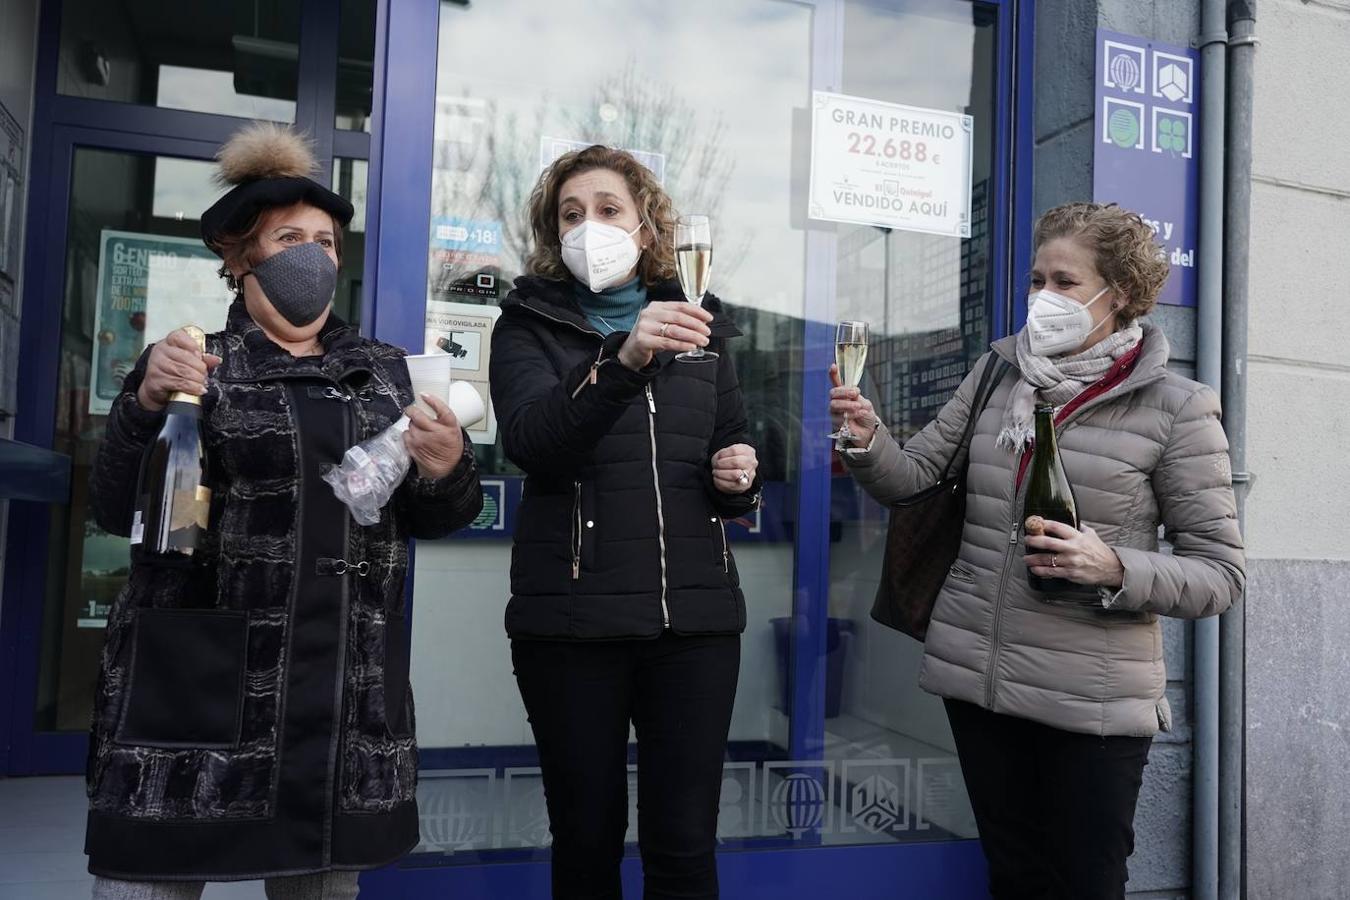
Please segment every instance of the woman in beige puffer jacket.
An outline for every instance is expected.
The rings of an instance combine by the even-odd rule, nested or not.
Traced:
[[[944,698],[990,869],[991,891],[996,898],[1122,898],[1135,804],[1152,735],[1170,726],[1159,616],[1197,618],[1222,613],[1244,589],[1244,561],[1218,400],[1213,391],[1166,368],[1170,349],[1160,329],[1135,321],[1152,309],[1169,270],[1151,231],[1140,217],[1114,206],[1080,203],[1052,209],[1038,223],[1027,327],[993,346],[934,420],[902,447],[875,418],[871,404],[854,388],[834,387],[830,404],[837,425],[848,415],[856,446],[842,454],[853,476],[875,498],[886,505],[934,484],[959,447],[980,373],[999,356],[1011,364],[980,416],[969,449],[966,519],[960,551],[936,602],[921,669],[920,686]],[[1022,538],[1021,519],[1032,406],[1041,401],[1055,405],[1059,449],[1077,500],[1082,532],[1051,522],[1047,536]],[[1028,584],[1027,572],[1070,579],[1084,588],[1067,598],[1039,593]],[[1172,552],[1159,551],[1160,524]]]

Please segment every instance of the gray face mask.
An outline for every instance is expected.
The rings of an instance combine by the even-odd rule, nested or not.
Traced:
[[[302,327],[312,324],[326,309],[334,296],[338,273],[337,267],[322,246],[316,243],[308,242],[279,252],[257,264],[246,275],[252,275],[277,311],[293,326]]]

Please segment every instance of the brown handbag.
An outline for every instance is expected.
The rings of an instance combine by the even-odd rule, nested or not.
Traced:
[[[935,485],[892,504],[891,508],[880,583],[871,613],[873,620],[922,641],[926,636],[936,599],[958,554],[964,527],[968,450],[977,420],[1009,364],[995,355],[982,373],[961,442]],[[965,449],[967,461],[959,473],[951,474],[952,463]]]

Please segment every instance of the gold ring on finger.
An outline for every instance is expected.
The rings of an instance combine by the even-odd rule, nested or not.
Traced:
[[[666,322],[661,325],[659,332],[660,337],[664,339],[667,337],[667,331],[671,323]]]

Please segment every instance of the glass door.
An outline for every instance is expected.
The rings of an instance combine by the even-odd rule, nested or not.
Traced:
[[[711,287],[746,334],[732,345],[767,485],[763,513],[727,526],[747,598],[748,625],[724,779],[719,835],[728,847],[784,833],[761,812],[766,764],[775,770],[789,755],[791,705],[785,698],[788,652],[781,626],[793,614],[796,494],[801,478],[799,428],[807,245],[787,214],[794,164],[794,112],[810,93],[813,7],[775,1],[731,5],[693,0],[676,8],[661,3],[510,2],[485,6],[441,5],[428,258],[428,316],[498,304],[522,270],[529,237],[524,206],[543,167],[568,150],[602,142],[630,150],[655,172],[680,209],[708,214],[719,237],[718,263]],[[465,539],[418,546],[413,678],[419,689],[419,740],[423,750],[424,853],[453,861],[511,856],[544,859],[548,836],[540,776],[526,717],[511,672],[501,613],[507,595],[513,514],[524,479],[495,443],[477,446],[486,489],[497,501],[498,517]],[[438,811],[471,811],[472,832],[442,827]],[[630,840],[636,840],[636,788],[630,789]],[[498,65],[502,44],[512,45],[513,66]],[[454,602],[437,601],[440,585],[454,585]]]
[[[313,138],[325,179],[356,204],[357,216],[347,230],[335,309],[348,321],[362,321],[369,135],[364,132],[372,99],[375,0],[344,0],[330,8],[285,4],[223,5],[200,1],[127,0],[115,8],[85,0],[45,4],[40,22],[39,91],[36,103],[19,389],[26,400],[16,421],[15,438],[68,455],[71,461],[69,502],[49,505],[11,503],[0,654],[11,645],[19,652],[0,660],[15,682],[0,708],[0,774],[56,774],[82,771],[107,609],[128,574],[128,542],[99,530],[88,510],[87,483],[110,405],[145,344],[190,321],[212,330],[222,327],[230,298],[216,272],[220,261],[201,244],[199,216],[219,195],[211,160],[219,144],[252,117],[294,124]]]
[[[488,5],[421,0],[389,9],[385,128],[425,138],[426,189],[390,172],[377,173],[382,234],[425,235],[425,277],[406,275],[378,294],[381,336],[416,343],[439,315],[490,316],[522,271],[527,244],[526,201],[543,167],[565,150],[598,142],[630,150],[660,177],[680,210],[710,213],[720,244],[713,285],[746,335],[731,345],[767,483],[762,513],[728,527],[749,609],[739,689],[724,768],[719,834],[726,896],[894,896],[886,872],[910,871],[923,897],[980,896],[984,888],[974,827],[940,703],[916,687],[918,645],[869,621],[886,514],[847,479],[831,456],[824,401],[836,319],[864,319],[872,325],[873,349],[862,384],[894,429],[907,435],[930,419],[1006,320],[1008,300],[1011,12],[1002,5],[939,0],[691,0],[683,4],[506,0]],[[484,517],[465,533],[416,547],[412,673],[422,756],[422,843],[411,858],[362,882],[381,897],[412,890],[460,891],[467,896],[530,896],[547,888],[548,833],[537,759],[511,669],[501,613],[509,595],[509,547],[523,476],[487,437],[477,447],[486,499]],[[908,142],[874,143],[877,153],[913,164],[934,122],[966,127],[958,208],[945,224],[815,209],[811,174],[826,152],[817,113],[822,93],[853,110],[875,107],[913,118]],[[396,36],[430,28],[434,6],[437,38],[434,91],[424,69],[393,58]],[[630,851],[624,875],[632,891],[638,867]],[[414,157],[384,138],[401,163]],[[388,253],[411,258],[387,236]]]

